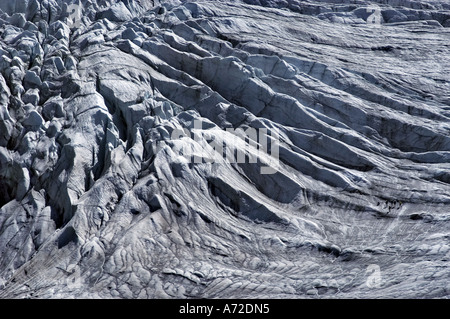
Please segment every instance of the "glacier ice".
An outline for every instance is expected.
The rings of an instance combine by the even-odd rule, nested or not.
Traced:
[[[315,0],[169,1],[147,0],[13,0],[0,3],[0,298],[440,298],[449,297],[450,214],[450,5],[445,0]],[[276,156],[260,151],[262,146],[276,146]],[[261,135],[247,136],[245,132],[265,132]]]

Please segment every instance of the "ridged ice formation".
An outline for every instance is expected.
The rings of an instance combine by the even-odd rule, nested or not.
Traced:
[[[333,298],[362,297],[408,298],[449,296],[450,218],[450,6],[448,1],[400,0],[241,1],[59,0],[0,1],[0,194],[0,298],[59,298],[82,297],[105,298],[292,298],[315,297]],[[258,150],[256,143],[234,137],[227,129],[266,129],[267,136],[279,131],[279,161]],[[230,152],[246,150],[258,160],[237,163],[225,157],[196,162],[177,151],[182,148],[213,157],[212,139],[226,144]],[[275,174],[261,174],[261,167],[274,167]],[[174,139],[173,132],[187,132]]]

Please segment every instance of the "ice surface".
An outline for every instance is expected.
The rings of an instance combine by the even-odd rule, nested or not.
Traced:
[[[449,297],[450,218],[450,6],[447,1],[400,0],[218,1],[17,0],[0,2],[0,298],[420,298]],[[260,150],[265,147],[277,151],[276,157]],[[245,132],[264,132],[250,138]],[[228,153],[219,153],[222,144]]]

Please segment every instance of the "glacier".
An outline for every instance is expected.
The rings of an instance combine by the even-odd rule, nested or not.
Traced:
[[[449,298],[450,290],[450,4],[444,0],[225,0],[221,1],[95,0],[0,0],[0,298]],[[228,156],[218,151],[225,145]],[[260,132],[252,137],[245,132]]]

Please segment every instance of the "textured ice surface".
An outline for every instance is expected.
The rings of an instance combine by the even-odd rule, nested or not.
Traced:
[[[229,1],[63,0],[17,0],[0,2],[0,269],[0,298],[261,298],[413,298],[450,296],[450,6],[447,1],[403,0]],[[255,141],[239,139],[231,131],[253,129],[278,134],[279,161],[259,151]],[[229,152],[247,152],[257,163],[218,156],[210,141],[227,145]],[[199,162],[180,153],[181,149],[203,157]],[[273,167],[275,174],[260,174],[263,168]]]

